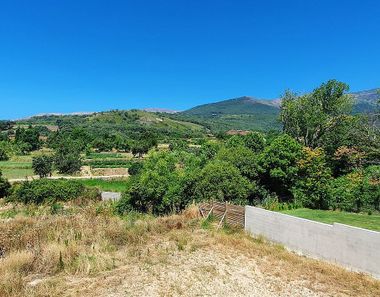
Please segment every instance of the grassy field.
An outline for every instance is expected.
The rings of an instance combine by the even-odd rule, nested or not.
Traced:
[[[121,192],[125,192],[127,184],[126,179],[109,180],[95,179],[89,179],[87,180],[78,180],[78,181],[86,186],[91,187],[96,187],[103,191]]]
[[[296,209],[283,211],[280,212],[294,216],[321,222],[331,224],[335,222],[349,225],[372,230],[376,231],[380,231],[380,215],[357,214],[337,211],[314,210],[310,209]]]
[[[31,160],[28,158],[17,157],[19,158],[13,160],[13,159],[9,161],[0,161],[0,169],[5,177],[9,179],[12,179],[23,178],[27,176],[31,176],[34,175],[33,172]]]

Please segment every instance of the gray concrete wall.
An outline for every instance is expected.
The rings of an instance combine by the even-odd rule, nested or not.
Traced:
[[[121,197],[122,193],[116,192],[103,192],[102,191],[101,196],[102,201],[118,201]]]
[[[358,228],[336,223],[331,225],[295,217],[250,206],[246,206],[245,217],[245,229],[255,236],[262,236],[271,241],[282,244],[287,248],[291,250],[314,258],[327,260],[341,265],[352,270],[368,273],[380,279],[380,232]]]

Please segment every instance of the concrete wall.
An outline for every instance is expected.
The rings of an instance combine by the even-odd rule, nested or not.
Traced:
[[[245,229],[255,236],[262,236],[271,241],[279,243],[291,250],[314,258],[327,260],[341,265],[353,270],[368,273],[380,279],[380,232],[372,231],[336,223],[330,225],[295,217],[250,206],[246,206],[245,217]]]
[[[102,201],[116,201],[120,199],[122,194],[118,192],[103,192],[102,191],[101,196]]]

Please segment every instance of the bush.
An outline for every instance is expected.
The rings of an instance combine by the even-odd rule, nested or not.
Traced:
[[[85,194],[85,188],[82,184],[77,181],[60,179],[59,180],[39,179],[40,180],[27,181],[20,184],[16,185],[12,194],[10,198],[13,201],[21,202],[26,204],[31,203],[39,204],[44,203],[52,203],[60,201],[64,201],[62,202],[73,200],[80,197]]]
[[[9,193],[11,186],[7,179],[6,180],[3,176],[2,178],[2,173],[0,169],[0,198],[6,197]]]
[[[230,163],[222,161],[216,160],[206,165],[201,172],[195,188],[196,197],[201,200],[233,201],[240,204],[247,203],[249,195],[252,190],[252,186],[246,178],[242,176],[238,169]]]
[[[375,211],[380,211],[380,166],[371,166],[366,169],[353,172],[335,179],[332,184],[332,198],[330,202],[331,209],[340,209],[346,211],[351,211],[355,212],[377,210]]]
[[[196,171],[200,166],[200,160],[193,155],[185,152],[168,152],[162,151],[160,152],[152,152],[144,162],[144,165],[139,175],[132,176],[129,180],[128,190],[124,193],[122,198],[117,205],[117,211],[121,214],[127,211],[133,210],[158,214],[165,214],[179,211],[185,208],[193,198],[193,193],[194,181],[196,178]]]
[[[248,134],[243,138],[245,146],[252,150],[254,152],[260,152],[264,149],[265,145],[265,141],[264,137],[261,133],[257,132],[252,132]]]
[[[5,161],[9,160],[9,158],[7,154],[4,149],[0,147],[0,161]]]
[[[298,163],[298,176],[295,185],[292,189],[292,192],[294,196],[294,200],[305,207],[315,209],[328,209],[331,196],[330,192],[331,172],[326,163],[324,151],[321,149],[312,149],[304,147],[303,152],[303,156]]]
[[[224,147],[220,149],[216,156],[217,160],[225,161],[233,165],[238,168],[241,174],[251,180],[257,179],[259,171],[259,168],[257,162],[257,155],[250,149],[244,146],[236,146],[234,147]]]
[[[143,167],[143,163],[141,162],[135,162],[131,163],[131,164],[128,169],[128,173],[133,176],[136,175],[137,175],[142,171]]]

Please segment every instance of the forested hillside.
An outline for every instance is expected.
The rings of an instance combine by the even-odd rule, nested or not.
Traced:
[[[209,104],[200,105],[180,113],[175,114],[174,117],[176,118],[199,123],[207,127],[214,132],[223,131],[234,129],[267,131],[273,129],[278,131],[281,127],[279,119],[281,99],[267,100],[262,100],[251,97],[244,96],[239,98],[231,99]],[[354,102],[353,113],[372,113],[376,110],[376,106],[378,98],[378,89],[351,93]]]

